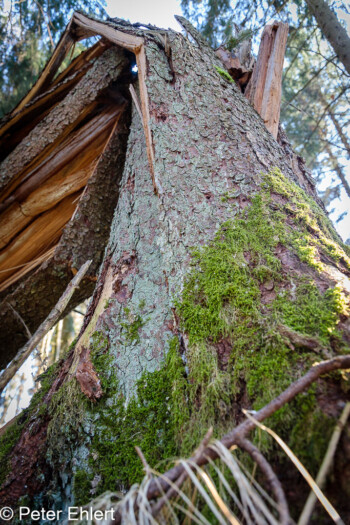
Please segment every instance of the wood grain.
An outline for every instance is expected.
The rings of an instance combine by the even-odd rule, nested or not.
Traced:
[[[288,24],[274,22],[273,24],[265,27],[261,40],[257,62],[254,68],[252,76],[245,91],[245,95],[262,118],[267,128],[276,139],[277,137],[280,112],[282,85],[282,75],[285,50],[288,34]]]

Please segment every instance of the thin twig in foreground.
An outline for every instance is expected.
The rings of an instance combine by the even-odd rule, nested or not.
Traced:
[[[288,505],[282,485],[272,468],[270,464],[259,450],[259,449],[252,444],[248,439],[243,439],[238,442],[239,447],[246,451],[258,465],[265,476],[268,483],[276,499],[278,510],[280,517],[280,525],[286,525],[290,524],[291,520],[289,512]]]
[[[267,432],[273,437],[283,450],[292,462],[302,475],[311,488],[317,496],[317,497],[324,508],[328,513],[335,523],[339,525],[345,525],[341,519],[339,515],[335,509],[323,493],[308,471],[288,446],[273,430],[258,422],[250,415],[248,411],[244,410],[245,415],[252,421],[261,429]]]
[[[170,487],[167,492],[167,493],[162,496],[158,501],[154,508],[152,513],[153,517],[157,516],[157,515],[166,502],[166,501],[171,499],[177,493],[175,487]],[[206,434],[203,439],[196,451],[193,457],[193,462],[196,462],[196,458],[200,456],[205,449],[206,449],[213,434],[213,428],[211,427]],[[181,486],[187,477],[187,473],[184,471],[180,476],[175,482],[176,487],[181,487]]]
[[[80,269],[69,284],[56,305],[45,320],[39,327],[30,340],[19,351],[8,367],[4,371],[0,377],[0,395],[9,382],[49,330],[56,324],[69,302],[75,290],[79,285],[86,273],[92,261],[88,260]]]
[[[20,315],[13,307],[8,301],[7,303],[9,307],[10,307],[13,312],[15,316],[21,323],[24,328],[29,340],[32,336],[32,335],[28,327],[23,319]]]
[[[316,479],[317,485],[322,489],[324,484],[330,467],[332,463],[337,446],[342,432],[350,413],[350,402],[347,402],[343,410],[339,420],[336,425],[333,433],[326,453]],[[317,498],[315,493],[311,491],[298,521],[298,525],[307,525],[309,522]]]

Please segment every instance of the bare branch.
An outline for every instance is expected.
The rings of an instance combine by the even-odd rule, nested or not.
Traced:
[[[314,134],[318,128],[324,117],[328,112],[331,106],[333,106],[338,99],[345,93],[348,88],[346,85],[338,94],[326,107],[321,115],[317,121],[316,125],[312,131],[306,139],[306,142],[309,141]]]
[[[9,307],[10,307],[14,314],[16,316],[23,326],[27,334],[29,340],[32,336],[32,335],[28,327],[25,322],[21,316],[13,307],[8,301],[7,303]]]
[[[270,464],[259,450],[259,449],[252,444],[248,439],[243,439],[238,441],[238,446],[247,452],[258,465],[265,476],[268,483],[276,499],[280,516],[280,525],[289,525],[291,520],[290,517],[287,500],[281,483],[272,468]]]
[[[339,60],[341,61],[349,74],[350,74],[350,39],[344,27],[340,23],[336,15],[329,6],[327,1],[322,0],[306,0],[307,5],[314,16],[320,28],[337,55]]]
[[[67,306],[75,290],[79,285],[86,273],[92,261],[88,260],[80,269],[74,277],[61,297],[56,305],[45,320],[39,327],[35,333],[25,346],[20,350],[10,364],[4,371],[0,377],[0,395],[6,386],[39,343],[46,334],[57,322]]]
[[[323,70],[327,67],[328,63],[327,61],[319,70],[315,72],[303,86],[295,93],[293,95],[290,100],[286,101],[286,102],[282,108],[282,110],[286,109],[286,107],[298,97],[300,93],[302,93],[309,85],[312,81],[318,77]]]

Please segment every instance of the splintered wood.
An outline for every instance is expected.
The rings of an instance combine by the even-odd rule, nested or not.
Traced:
[[[44,261],[53,256],[53,248],[57,246],[64,229],[76,210],[85,187],[97,168],[99,160],[112,136],[119,133],[118,123],[125,113],[127,102],[116,87],[111,97],[105,90],[129,67],[124,51],[117,51],[109,58],[100,55],[111,53],[111,44],[99,42],[73,60],[65,70],[53,80],[66,52],[71,48],[72,40],[66,32],[53,57],[45,68],[42,76],[27,96],[11,114],[3,120],[3,125],[0,129],[0,148],[4,159],[1,165],[0,196],[0,293]],[[99,61],[101,65],[96,74],[85,75],[92,69],[98,67]],[[108,66],[112,58],[114,71]]]
[[[40,261],[40,257],[58,242],[63,229],[72,216],[84,187],[96,168],[97,162],[124,107],[111,105],[99,113],[78,130],[72,133],[48,155],[44,156],[41,163],[23,177],[23,181],[2,203],[3,211],[0,216],[0,291],[14,281],[13,276],[17,273],[20,278],[23,274],[23,265],[28,264],[28,268],[32,268],[32,261],[36,260]]]
[[[280,23],[276,23],[266,26],[262,35],[257,61],[251,78],[245,91],[245,95],[262,118],[267,128],[276,139],[277,137],[280,113],[283,65],[288,33],[288,24]]]

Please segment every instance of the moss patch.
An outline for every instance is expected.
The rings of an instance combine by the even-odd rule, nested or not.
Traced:
[[[24,427],[24,423],[16,421],[8,428],[0,439],[0,487],[4,482],[9,472],[10,468],[10,454],[13,448],[16,444],[21,435],[22,431]]]
[[[74,501],[76,506],[82,506],[88,503],[91,499],[92,477],[91,473],[84,470],[78,470],[74,475],[73,483],[73,487]]]
[[[228,71],[221,68],[217,66],[214,66],[216,70],[222,78],[223,78],[229,82],[232,83],[234,82],[234,80],[228,72]]]
[[[248,393],[249,403],[258,410],[285,389],[300,372],[316,360],[316,355],[306,350],[293,350],[280,333],[279,325],[283,324],[304,335],[317,337],[329,350],[331,339],[338,339],[338,351],[346,351],[337,326],[341,314],[348,314],[348,302],[338,287],[330,288],[322,294],[311,277],[299,277],[295,273],[288,275],[276,254],[278,247],[285,246],[318,272],[323,268],[319,256],[322,250],[335,260],[348,263],[347,256],[342,247],[335,242],[336,236],[328,220],[314,202],[297,186],[288,180],[276,169],[263,177],[262,191],[252,197],[251,204],[234,219],[223,224],[210,245],[193,251],[192,268],[184,284],[183,292],[176,306],[183,328],[189,338],[190,347],[187,353],[189,372],[189,385],[188,390],[189,406],[196,406],[196,410],[191,412],[184,444],[184,451],[188,453],[198,440],[210,425],[222,432],[232,425],[232,408],[244,392]],[[317,419],[325,419],[319,410],[315,412],[316,403],[314,394],[308,393],[281,410],[271,419],[271,425],[298,450],[298,442],[292,429],[303,420],[305,424],[311,416],[317,427]],[[220,345],[231,346],[229,362],[224,369],[220,361]],[[267,303],[261,301],[266,289],[274,291]],[[267,438],[260,446],[266,451],[272,446]],[[235,199],[229,194],[225,194],[224,200]],[[324,448],[324,439],[320,439],[320,450]],[[310,458],[315,451],[310,449]]]
[[[175,438],[186,416],[186,400],[182,397],[186,389],[183,366],[177,350],[176,339],[171,345],[163,366],[160,370],[150,373],[145,373],[138,382],[136,396],[128,402],[127,407],[118,387],[116,378],[111,376],[111,363],[106,354],[96,353],[93,357],[93,363],[103,381],[107,380],[109,385],[102,400],[91,411],[96,414],[95,427],[90,464],[94,473],[101,476],[101,483],[98,488],[98,493],[108,490],[122,489],[141,479],[143,475],[142,464],[134,449],[136,445],[140,447],[150,465],[155,466],[163,459],[171,457],[179,453]],[[106,360],[101,362],[102,354]]]
[[[319,256],[322,252],[332,259],[337,262],[341,261],[350,270],[350,260],[348,252],[348,247],[342,243],[331,222],[319,206],[298,186],[283,175],[279,169],[275,168],[263,176],[264,182],[263,187],[267,189],[270,194],[276,194],[286,199],[281,206],[297,228],[293,231],[289,229],[289,238],[298,254],[301,260],[320,271],[323,269],[323,265],[319,260]]]

